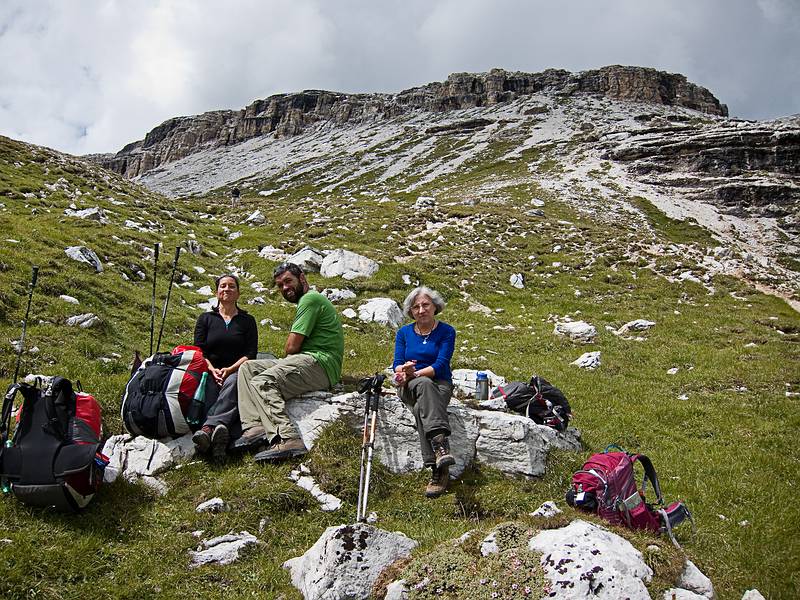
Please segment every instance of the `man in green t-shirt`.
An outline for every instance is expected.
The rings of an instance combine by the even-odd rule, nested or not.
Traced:
[[[329,300],[319,293],[310,289],[302,269],[293,263],[281,263],[273,273],[274,281],[286,300],[297,304],[297,312],[285,345],[285,359],[248,360],[240,366],[238,378],[238,402],[243,434],[234,444],[239,449],[253,449],[268,443],[269,448],[255,455],[256,461],[268,461],[297,456],[306,453],[307,449],[296,427],[290,420],[285,409],[285,401],[308,391],[326,390],[340,381],[344,347],[343,331],[337,312]]]

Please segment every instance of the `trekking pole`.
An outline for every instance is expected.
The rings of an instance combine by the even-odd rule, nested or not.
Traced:
[[[376,428],[378,405],[382,386],[385,376],[377,373],[372,379],[368,380],[367,402],[362,451],[362,474],[359,491],[359,505],[357,511],[357,522],[365,522],[367,515],[367,506]],[[368,433],[367,429],[367,423],[372,418]],[[366,468],[364,468],[364,456],[366,452]]]
[[[160,346],[169,302],[176,269],[181,249],[180,246],[176,246],[176,248],[168,290],[163,309],[160,329],[158,339],[156,346],[156,353],[158,353]]]
[[[154,329],[154,323],[156,307],[156,291],[157,269],[159,254],[159,245],[157,242],[154,246],[154,263],[153,278],[152,295],[151,310],[150,333],[150,342],[149,355],[153,355]]]
[[[31,307],[32,295],[37,281],[39,266],[32,266],[32,277],[29,286],[29,293],[26,311],[24,319],[22,323],[22,331],[20,341],[17,350],[17,358],[12,385],[17,383],[17,379],[19,374],[22,353],[24,348],[24,344],[29,313]]]

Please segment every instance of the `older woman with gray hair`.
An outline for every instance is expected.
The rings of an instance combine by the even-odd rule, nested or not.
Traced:
[[[399,329],[396,336],[393,368],[395,373],[394,378],[401,400],[411,408],[415,419],[420,441],[424,465],[432,469],[432,477],[425,490],[426,497],[437,497],[446,491],[449,479],[449,467],[456,462],[449,449],[450,429],[447,410],[453,388],[450,363],[454,350],[456,334],[455,328],[435,318],[445,308],[445,302],[439,293],[425,286],[416,288],[409,293],[403,304],[403,313],[414,321]]]

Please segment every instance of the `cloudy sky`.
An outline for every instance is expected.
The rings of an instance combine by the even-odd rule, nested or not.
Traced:
[[[347,92],[394,92],[445,78],[454,71],[482,72],[495,67],[532,72],[556,67],[576,72],[612,64],[640,65],[685,75],[693,82],[710,89],[737,118],[764,119],[800,113],[800,0],[569,0],[265,0],[1,0],[0,5],[0,134],[76,154],[116,151],[170,117],[220,109],[237,109],[272,94],[316,88]]]

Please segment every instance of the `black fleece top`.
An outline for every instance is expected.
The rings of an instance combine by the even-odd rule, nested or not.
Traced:
[[[245,311],[240,309],[227,326],[224,319],[217,311],[207,312],[200,315],[197,321],[194,334],[194,344],[202,349],[204,356],[211,362],[214,367],[219,369],[231,366],[245,355],[250,359],[255,359],[257,355],[258,335],[255,319]]]

